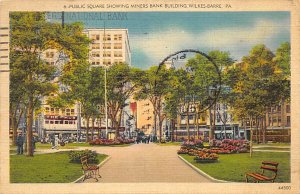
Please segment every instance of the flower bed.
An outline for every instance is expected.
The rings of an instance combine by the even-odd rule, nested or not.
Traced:
[[[134,143],[134,139],[126,139],[119,138],[115,139],[96,139],[89,142],[90,145],[108,145],[106,146],[112,145],[116,145],[127,144]]]
[[[194,157],[194,160],[198,163],[208,163],[217,162],[219,157],[217,154],[213,153],[211,153],[199,152],[197,156]]]
[[[203,141],[201,140],[196,140],[192,141],[185,141],[182,145],[182,147],[192,148],[196,149],[194,148],[201,148],[205,147],[203,145]]]
[[[89,150],[83,150],[79,151],[70,151],[68,155],[69,155],[69,159],[71,163],[81,163],[81,157],[86,156],[87,156],[89,164],[90,163],[97,163],[99,162],[97,158],[97,153],[95,151]]]
[[[210,142],[210,146],[212,149],[215,148],[215,150],[220,150],[220,152],[229,153],[245,153],[249,151],[250,145],[249,147],[249,142],[246,140],[237,140],[225,139],[223,140],[213,140]],[[218,151],[215,152],[218,153]]]

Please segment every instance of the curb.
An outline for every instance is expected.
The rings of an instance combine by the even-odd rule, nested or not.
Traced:
[[[101,167],[102,166],[109,160],[111,159],[111,156],[109,156],[99,164],[97,166]],[[81,176],[81,177],[71,183],[78,183],[83,179],[84,175]]]
[[[183,156],[178,155],[179,158],[193,169],[200,174],[213,181],[219,183],[232,183],[234,182],[227,181],[216,179],[207,174],[193,165],[182,157]]]

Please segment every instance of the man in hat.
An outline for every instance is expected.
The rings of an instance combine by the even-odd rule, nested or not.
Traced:
[[[22,133],[19,133],[16,140],[17,150],[17,154],[20,155],[18,154],[23,154],[23,149],[24,139]]]

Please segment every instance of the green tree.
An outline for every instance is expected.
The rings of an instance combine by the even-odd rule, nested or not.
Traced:
[[[34,111],[38,106],[42,97],[47,96],[58,89],[57,85],[53,82],[57,68],[53,65],[47,63],[42,59],[43,52],[49,49],[57,49],[58,52],[63,52],[72,60],[83,57],[88,51],[88,40],[82,33],[83,27],[78,24],[69,24],[62,28],[60,24],[49,23],[45,19],[45,12],[15,12],[10,14],[11,28],[11,35],[10,56],[12,60],[10,64],[11,70],[11,78],[13,79],[18,78],[21,85],[17,87],[11,81],[11,102],[11,107],[18,107],[19,102],[25,103],[22,107],[26,113],[27,135],[27,156],[33,156],[32,141],[32,128]],[[23,95],[24,99],[16,100],[20,94],[15,91],[21,88],[24,92]],[[79,44],[75,46],[71,42]],[[86,45],[86,47],[82,47],[82,45]]]
[[[165,96],[168,92],[168,88],[170,83],[170,72],[167,70],[165,65],[162,65],[159,71],[157,66],[152,66],[141,75],[138,81],[138,87],[136,92],[135,93],[135,99],[139,100],[143,99],[149,99],[153,107],[154,127],[154,134],[157,135],[157,125],[158,123],[159,131],[159,141],[161,141],[162,133],[162,123],[166,116],[164,113],[163,108],[163,103]]]
[[[230,69],[230,77],[234,77],[237,78],[236,83],[232,85],[232,90],[234,98],[230,100],[232,100],[231,106],[233,106],[236,112],[242,113],[241,112],[249,118],[250,122],[250,140],[251,144],[250,149],[250,156],[252,156],[252,140],[253,128],[252,124],[254,119],[258,118],[261,123],[266,123],[266,115],[269,109],[273,107],[279,103],[282,98],[283,92],[285,88],[285,84],[282,82],[283,76],[276,71],[278,67],[277,66],[273,59],[274,59],[275,55],[264,45],[257,45],[250,51],[249,55],[244,57],[241,63],[237,65],[238,70]],[[265,141],[266,125],[262,125],[261,129],[263,134],[263,142]],[[237,75],[237,73],[241,73],[241,75]]]
[[[54,99],[49,99],[55,102],[63,101],[62,106],[71,105],[76,103],[80,103],[81,109],[81,116],[85,119],[86,123],[86,142],[89,142],[90,121],[92,121],[92,133],[93,135],[94,125],[95,119],[100,117],[100,106],[103,106],[104,102],[104,72],[103,68],[99,67],[91,67],[89,63],[85,60],[77,61],[72,62],[65,65],[65,68],[61,77],[61,81],[66,87],[67,85],[68,90],[60,94],[58,98]]]
[[[116,139],[119,135],[119,132],[121,124],[122,117],[124,109],[128,104],[127,103],[130,98],[134,93],[138,87],[140,81],[139,79],[143,76],[143,72],[139,69],[130,67],[128,64],[122,63],[120,64],[115,64],[107,70],[107,93],[108,115],[111,120],[112,126],[116,130],[115,137]]]

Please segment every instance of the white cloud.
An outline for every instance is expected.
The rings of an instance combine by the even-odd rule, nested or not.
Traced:
[[[166,31],[159,30],[153,33],[145,34],[142,36],[136,36],[130,37],[131,45],[134,45],[135,49],[138,49],[142,51],[148,56],[153,59],[153,63],[156,64],[165,57],[170,54],[177,51],[188,48],[207,49],[211,50],[214,49],[218,49],[231,52],[233,56],[240,55],[243,51],[246,55],[253,45],[260,43],[266,44],[272,42],[276,36],[283,32],[285,32],[289,30],[288,22],[283,21],[279,22],[275,22],[271,20],[260,20],[255,22],[253,26],[245,27],[247,28],[237,27],[217,28],[212,30],[195,33],[191,33],[179,28],[172,28]],[[153,65],[155,64],[148,64]]]

